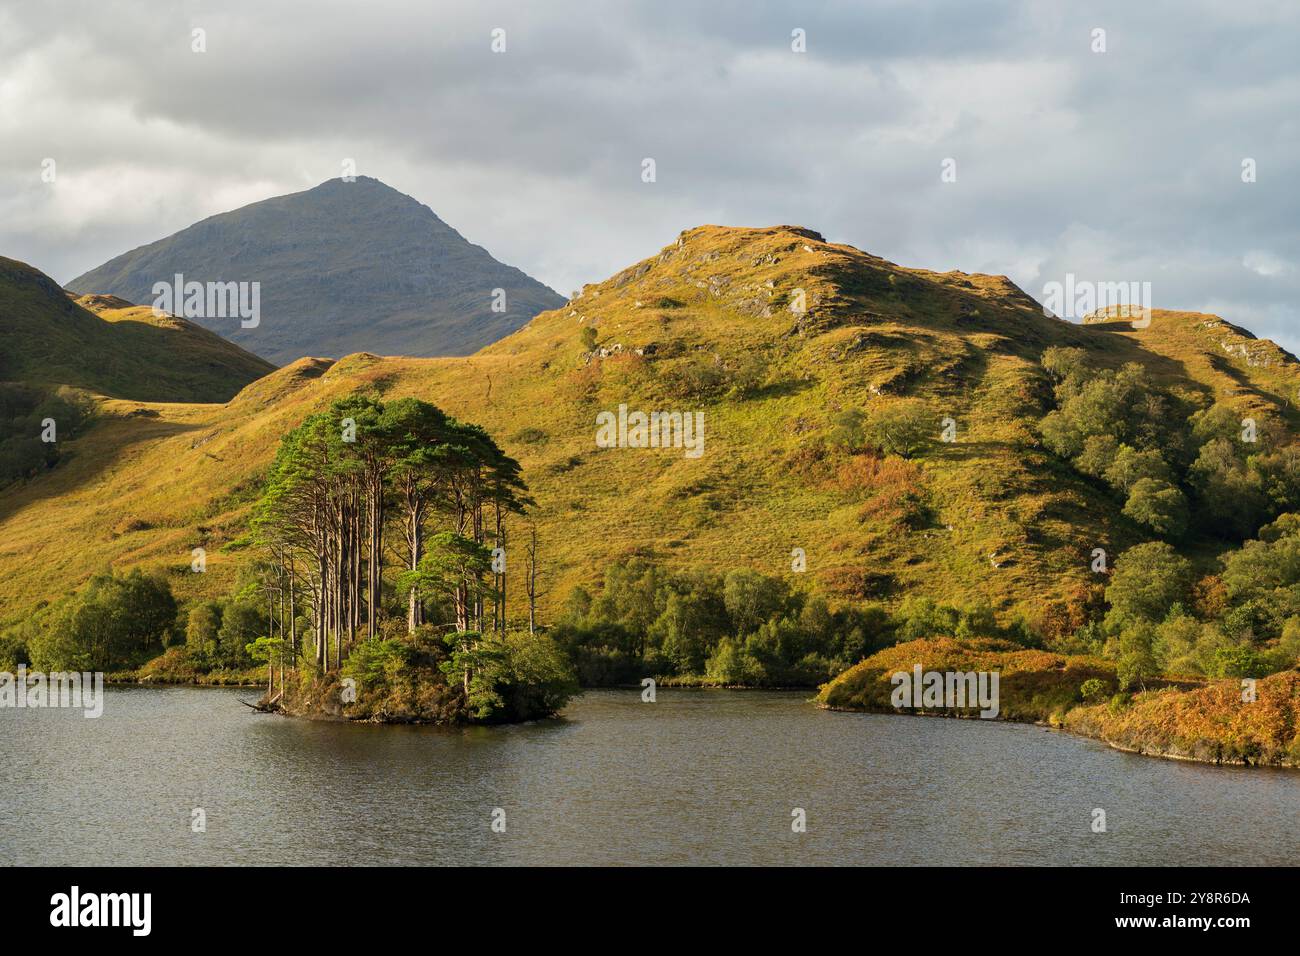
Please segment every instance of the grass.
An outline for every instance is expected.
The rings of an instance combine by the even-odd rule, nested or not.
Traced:
[[[1071,708],[1084,702],[1079,689],[1087,680],[1100,680],[1108,697],[1118,690],[1114,664],[1099,658],[1062,655],[1039,650],[1030,650],[1000,640],[961,640],[942,638],[933,640],[918,640],[899,644],[876,653],[824,685],[818,693],[817,703],[829,709],[896,712],[890,701],[892,674],[920,665],[923,671],[999,672],[1000,718],[1009,720],[1033,722],[1058,722]],[[974,716],[977,706],[960,713],[943,709],[936,712],[949,716]]]

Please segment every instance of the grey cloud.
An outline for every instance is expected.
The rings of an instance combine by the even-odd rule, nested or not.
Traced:
[[[702,221],[757,225],[794,221],[910,266],[1008,273],[1032,294],[1063,274],[1152,281],[1157,306],[1210,310],[1300,350],[1300,242],[1297,237],[1300,76],[1293,65],[1300,15],[1285,3],[1102,3],[824,3],[469,3],[267,4],[243,0],[164,7],[140,0],[111,5],[73,2],[0,12],[0,252],[28,260],[63,280],[114,255],[226,208],[337,176],[343,158],[427,203],[469,238],[562,291],[607,276]],[[54,190],[39,182],[39,161],[57,157],[61,181]],[[1259,182],[1243,185],[1238,170],[1246,155],[1259,161]],[[209,53],[189,52],[191,27],[208,29]],[[639,163],[647,155],[658,161],[658,183],[642,184]],[[489,30],[507,29],[508,53],[489,52]],[[808,30],[808,54],[789,52],[792,28]],[[940,184],[939,163],[955,157],[959,182]],[[1107,53],[1089,51],[1092,28],[1107,29]]]

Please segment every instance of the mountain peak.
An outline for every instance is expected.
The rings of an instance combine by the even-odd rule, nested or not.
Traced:
[[[886,327],[896,326],[899,339],[925,331],[984,336],[984,346],[1025,352],[1052,340],[1056,333],[1040,306],[1006,277],[931,272],[901,266],[846,244],[828,242],[820,232],[802,225],[742,227],[707,224],[684,230],[656,255],[629,266],[603,282],[588,284],[569,301],[568,309],[550,313],[532,327],[557,330],[572,322],[602,327],[640,346],[666,334],[680,319],[693,313],[714,318],[713,325],[750,336],[769,334],[805,337],[836,330],[846,335],[883,335]]]
[[[822,243],[826,241],[821,233],[803,226],[791,225],[777,225],[766,227],[742,227],[706,224],[681,231],[679,238],[683,240],[687,238],[718,238],[733,234],[748,234],[755,238],[762,236],[789,235]]]
[[[352,182],[334,178],[304,191],[268,199],[203,220],[171,236],[122,255],[68,283],[77,293],[114,295],[135,302],[153,302],[153,285],[182,275],[186,281],[258,283],[260,320],[249,325],[226,317],[190,316],[195,322],[275,362],[284,363],[306,355],[344,355],[361,351],[418,356],[467,355],[519,328],[540,311],[558,306],[564,299],[545,286],[463,238],[427,206],[373,177],[359,176]]]
[[[358,175],[350,180],[337,177],[323,181],[315,186],[297,193],[286,194],[266,201],[288,200],[298,197],[316,197],[348,196],[355,198],[364,197],[370,201],[383,200],[406,203],[432,211],[428,206],[412,196],[401,191],[374,177]]]

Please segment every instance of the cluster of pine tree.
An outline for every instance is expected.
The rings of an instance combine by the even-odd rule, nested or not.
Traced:
[[[377,638],[384,609],[385,568],[389,561],[400,571],[391,580],[405,595],[407,631],[413,633],[425,623],[430,606],[448,609],[452,620],[436,622],[460,633],[505,630],[507,517],[520,514],[531,503],[519,467],[480,426],[457,422],[432,405],[412,397],[384,403],[369,397],[352,395],[309,417],[283,438],[253,521],[254,536],[271,554],[266,582],[269,595],[268,641],[287,645],[288,656],[295,661],[302,650],[294,623],[304,611],[311,630],[302,636],[322,673],[338,669],[357,640]]]

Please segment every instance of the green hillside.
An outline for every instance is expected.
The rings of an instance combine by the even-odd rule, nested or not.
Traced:
[[[1101,596],[1118,556],[1138,543],[1167,538],[1198,580],[1288,506],[1295,474],[1289,434],[1300,366],[1283,351],[1211,316],[1159,310],[1145,330],[1114,320],[1077,325],[1053,318],[1007,278],[906,269],[796,226],[754,229],[707,226],[685,231],[676,241],[474,355],[455,359],[384,358],[366,353],[297,361],[249,385],[225,405],[105,401],[96,425],[73,441],[68,462],[0,498],[0,598],[8,621],[42,600],[54,600],[105,569],[143,568],[164,574],[181,600],[226,595],[254,554],[242,544],[250,511],[283,434],[342,395],[417,396],[485,429],[520,463],[531,491],[544,571],[542,623],[555,623],[575,585],[597,594],[610,568],[635,557],[673,571],[715,574],[746,567],[823,596],[835,607],[878,603],[893,609],[921,595],[955,608],[985,608],[1003,628],[1019,622],[1044,639],[1063,639],[1103,612]],[[628,410],[704,413],[705,451],[694,459],[679,448],[597,447],[597,415]],[[1068,451],[1097,388],[1113,386],[1134,430],[1133,447],[1089,470],[1102,442]],[[1220,433],[1246,415],[1258,418],[1262,443],[1238,454]],[[1206,509],[1260,499],[1226,531]],[[209,554],[206,574],[190,573],[191,550],[202,545]],[[1057,419],[1059,436],[1049,441],[1042,423],[1073,401]],[[1219,471],[1206,470],[1210,445],[1227,455]],[[1093,570],[1098,548],[1110,557],[1106,573]],[[794,548],[806,554],[806,571],[791,567]],[[525,613],[515,585],[508,614]],[[1151,446],[1164,444],[1168,461],[1151,461]],[[1177,530],[1155,530],[1177,517]]]
[[[73,301],[53,280],[26,264],[0,257],[0,381],[49,386],[69,386],[112,397],[158,402],[224,402],[249,383],[273,371],[274,366],[193,323],[167,315],[155,316],[151,309],[113,298],[87,297]]]

